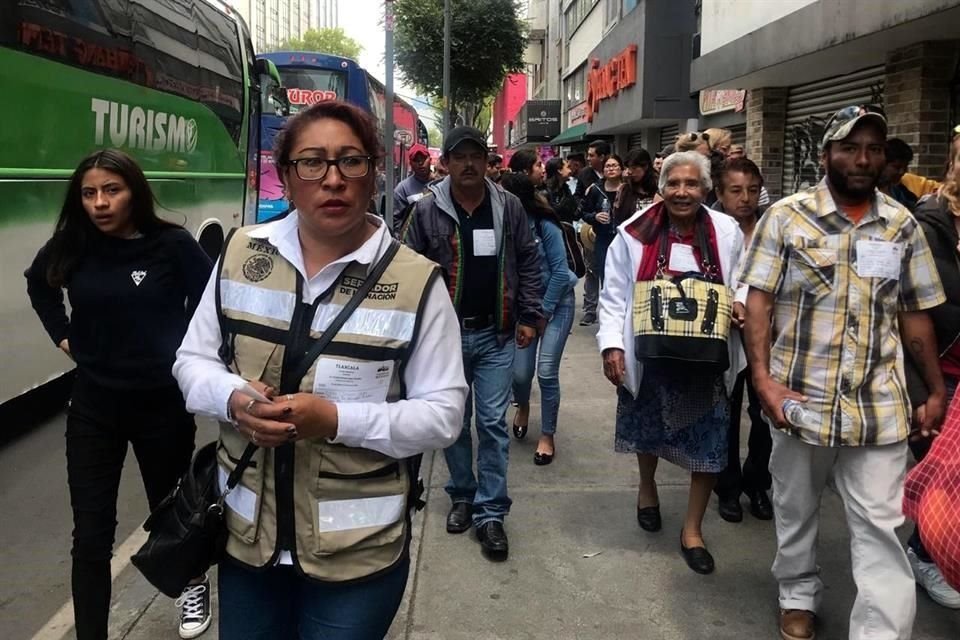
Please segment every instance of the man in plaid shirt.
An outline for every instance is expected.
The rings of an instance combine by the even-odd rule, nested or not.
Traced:
[[[875,188],[885,164],[886,120],[876,107],[858,106],[840,110],[829,120],[822,142],[822,159],[828,175],[815,187],[775,203],[759,222],[740,280],[749,287],[745,341],[756,390],[773,433],[772,472],[778,549],[772,572],[779,582],[780,634],[786,640],[810,640],[815,637],[815,616],[822,590],[816,558],[820,497],[830,477],[843,501],[850,531],[853,574],[859,591],[850,617],[850,639],[909,639],[916,608],[913,572],[894,530],[903,522],[901,506],[908,437],[929,437],[942,421],[946,402],[932,324],[925,310],[946,300],[927,243],[910,212]],[[904,375],[902,343],[907,345],[931,391],[918,432],[910,433],[910,408]]]

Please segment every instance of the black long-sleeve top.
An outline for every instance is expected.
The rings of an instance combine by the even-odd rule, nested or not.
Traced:
[[[153,388],[175,384],[171,371],[177,350],[212,270],[212,262],[189,233],[181,228],[166,228],[138,238],[123,239],[100,235],[81,259],[66,285],[71,312],[67,315],[62,289],[49,286],[46,278],[49,256],[49,243],[41,249],[26,272],[27,291],[34,309],[55,345],[67,338],[79,370],[101,385],[113,388]]]

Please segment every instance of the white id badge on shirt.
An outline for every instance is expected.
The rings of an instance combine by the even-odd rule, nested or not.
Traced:
[[[407,202],[411,204],[417,202],[423,198],[424,194],[421,192],[412,194],[407,197]]]
[[[473,232],[473,248],[475,257],[496,256],[496,240],[494,230],[490,229],[475,229]]]
[[[882,278],[899,280],[901,269],[902,245],[898,243],[882,241],[858,240],[856,244],[857,260],[857,274],[862,278]]]
[[[331,402],[361,402],[380,403],[386,400],[393,376],[394,362],[390,361],[374,362],[361,362],[322,357],[317,361],[313,392]]]
[[[695,272],[700,272],[700,268],[694,255],[692,246],[674,243],[670,248],[670,254],[668,268],[671,271],[676,273]]]

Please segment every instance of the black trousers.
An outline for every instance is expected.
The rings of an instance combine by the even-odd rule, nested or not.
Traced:
[[[128,444],[132,444],[151,509],[170,492],[189,464],[193,449],[196,427],[192,416],[186,412],[182,395],[175,385],[155,389],[121,390],[100,386],[81,373],[77,379],[67,417],[66,448],[69,488],[74,521],[72,554],[72,593],[74,601],[77,640],[106,640],[111,590],[110,564],[115,536],[118,491]]]
[[[749,368],[738,376],[731,395],[731,416],[728,440],[728,465],[718,476],[718,480],[714,490],[721,500],[730,500],[738,498],[742,493],[754,490],[770,490],[772,481],[769,469],[769,463],[772,447],[772,440],[769,427],[762,417],[760,401],[754,389]],[[751,422],[748,443],[748,455],[741,468],[739,447],[740,437],[740,421],[745,387],[748,399],[748,414]]]

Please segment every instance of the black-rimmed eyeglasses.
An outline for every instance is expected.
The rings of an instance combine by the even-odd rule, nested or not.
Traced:
[[[315,181],[322,180],[327,174],[330,165],[335,164],[342,177],[346,179],[358,179],[367,176],[373,163],[372,155],[351,155],[330,160],[316,157],[308,157],[289,160],[289,164],[294,166],[299,179],[306,181]]]

